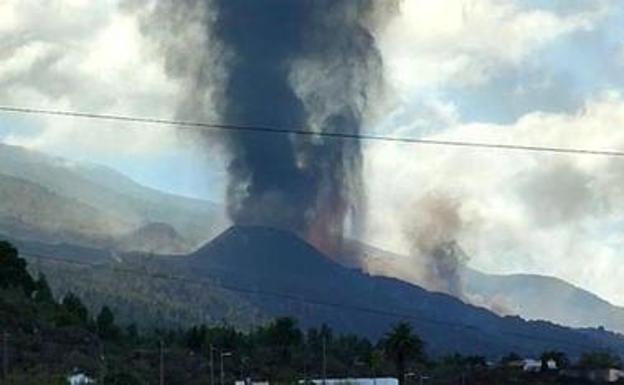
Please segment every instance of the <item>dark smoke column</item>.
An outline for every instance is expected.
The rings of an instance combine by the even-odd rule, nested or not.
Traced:
[[[227,75],[222,96],[217,109],[224,121],[230,124],[253,124],[279,127],[300,128],[305,126],[307,121],[305,107],[288,82],[292,62],[304,53],[304,32],[309,16],[308,1],[271,0],[267,1],[227,0],[215,0],[214,4],[216,15],[214,33],[221,42],[230,58],[224,64]],[[309,172],[298,165],[298,156],[293,139],[284,135],[233,133],[226,140],[232,157],[229,165],[228,212],[235,223],[268,225],[302,231],[306,226],[305,213],[312,208],[317,186]]]
[[[363,111],[368,101],[369,83],[378,81],[381,76],[381,61],[372,36],[366,28],[365,21],[373,11],[373,1],[307,0],[217,0],[213,3],[216,17],[213,27],[214,34],[223,44],[229,58],[225,63],[226,74],[225,87],[217,109],[225,122],[235,124],[255,124],[288,128],[311,128],[325,132],[359,133]],[[353,214],[352,223],[359,224],[363,200],[361,175],[362,153],[359,141],[277,135],[239,133],[230,135],[226,140],[231,156],[229,167],[228,210],[233,221],[238,224],[259,224],[295,230],[323,249],[332,249],[341,239],[346,217]],[[317,77],[319,88],[315,89],[315,80],[308,81],[305,99],[296,92],[292,74],[301,65],[304,72],[307,62],[312,78]],[[329,77],[333,84],[329,87],[323,77]]]
[[[393,11],[394,0],[377,1],[369,0],[160,0],[156,2],[141,0],[126,0],[129,8],[141,13],[143,31],[153,37],[162,51],[168,75],[181,80],[186,92],[178,114],[185,119],[204,116],[203,112],[213,108],[221,121],[228,124],[273,126],[283,128],[359,134],[364,112],[370,107],[369,96],[382,85],[382,61],[369,27]],[[363,223],[362,149],[358,141],[276,134],[227,132],[222,138],[229,156],[228,213],[234,223],[272,226],[295,231],[327,252],[338,246],[347,222],[354,233]],[[207,133],[207,143],[216,137]]]

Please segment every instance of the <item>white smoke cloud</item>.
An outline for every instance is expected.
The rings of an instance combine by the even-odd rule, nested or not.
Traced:
[[[461,149],[408,145],[375,143],[368,146],[367,163],[371,212],[369,238],[374,244],[408,255],[411,245],[399,235],[402,231],[400,218],[414,215],[405,211],[407,203],[436,191],[451,194],[462,201],[462,217],[471,221],[471,225],[458,234],[457,241],[472,258],[472,265],[494,272],[532,272],[559,276],[620,303],[624,302],[621,289],[616,283],[624,270],[616,252],[624,242],[624,224],[622,184],[624,180],[624,159],[619,157],[563,155],[476,149]],[[477,124],[460,124],[431,138],[516,144],[605,149],[624,149],[624,132],[613,128],[624,126],[624,98],[616,93],[609,93],[588,102],[583,109],[575,113],[536,113],[528,115],[511,125]]]
[[[409,255],[413,264],[410,268],[420,273],[420,278],[417,282],[426,288],[451,294],[459,298],[464,298],[464,287],[462,273],[463,268],[468,261],[468,257],[462,250],[457,241],[462,231],[466,230],[466,224],[463,220],[461,210],[461,202],[445,194],[437,192],[432,192],[418,199],[410,205],[403,220],[404,236],[409,248]]]
[[[621,5],[609,0],[584,3],[582,7],[537,7],[526,2],[468,1],[403,1],[401,17],[387,28],[381,40],[388,77],[395,92],[395,108],[381,124],[381,132],[404,136],[419,136],[447,140],[589,148],[624,148],[621,126],[624,108],[616,79],[600,77],[595,71],[609,60],[617,61],[617,48],[604,40],[621,11]],[[461,202],[462,219],[472,223],[457,235],[457,241],[471,257],[471,266],[495,272],[531,272],[555,275],[594,291],[615,302],[624,303],[621,287],[615,283],[622,272],[616,251],[621,246],[624,221],[619,213],[622,201],[619,159],[590,156],[568,156],[475,149],[463,149],[416,145],[371,143],[365,154],[371,213],[367,239],[377,245],[408,256],[411,244],[403,235],[402,222],[415,220],[417,215],[405,212],[410,203],[434,192],[452,196]],[[604,56],[585,58],[560,47],[573,44],[575,36],[595,41]],[[466,90],[476,90],[488,97],[479,104],[470,104],[470,115],[482,115],[475,121],[466,119],[457,98],[484,98],[481,94],[462,93]],[[422,281],[422,271],[408,274],[403,263],[394,274]],[[508,110],[512,113],[499,124],[487,123],[502,120],[490,115]],[[577,87],[577,75],[592,86],[585,89]],[[565,68],[553,67],[553,63],[566,63]]]

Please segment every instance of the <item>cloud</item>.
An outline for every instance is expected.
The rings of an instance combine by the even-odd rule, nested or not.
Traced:
[[[160,65],[149,60],[143,49],[144,44],[136,22],[133,18],[120,12],[115,2],[68,1],[58,2],[2,2],[3,27],[0,32],[3,49],[0,58],[0,103],[6,105],[149,116],[171,117],[177,94],[177,86],[166,78]],[[13,143],[58,152],[107,153],[111,151],[134,153],[153,153],[176,144],[177,138],[170,129],[140,127],[129,125],[119,130],[119,123],[97,122],[37,116],[25,118],[25,123],[39,127],[39,133],[22,134],[19,124],[8,128],[10,134],[4,139]]]
[[[535,53],[561,36],[576,30],[592,28],[602,13],[602,8],[592,9],[567,15],[560,15],[552,11],[535,8],[528,9],[517,6],[515,2],[459,0],[436,1],[415,0],[402,2],[401,15],[385,31],[381,40],[390,79],[397,88],[408,91],[452,82],[467,85],[484,83],[502,65],[518,65],[527,61]]]
[[[407,104],[412,106],[449,105],[458,119],[467,121],[511,123],[526,114],[537,110],[547,112],[571,112],[581,107],[585,101],[584,84],[578,84],[577,58],[570,58],[575,52],[562,50],[568,40],[574,49],[574,39],[589,36],[601,42],[605,19],[612,18],[610,2],[602,1],[580,4],[573,7],[547,7],[542,4],[528,6],[527,2],[488,0],[483,1],[465,0],[445,0],[436,2],[415,0],[403,2],[400,16],[385,29],[380,38],[386,66],[386,74],[393,91],[394,103],[402,108]],[[602,61],[598,54],[584,60]],[[415,125],[415,133],[423,133],[419,125]]]
[[[472,258],[472,265],[489,271],[506,272],[527,271],[558,276],[595,291],[609,299],[624,303],[624,296],[614,283],[623,271],[617,252],[623,243],[624,217],[623,211],[624,159],[617,157],[562,155],[494,150],[445,148],[435,146],[375,143],[368,145],[365,155],[371,212],[368,239],[375,244],[406,255],[411,247],[401,236],[401,218],[418,222],[418,213],[406,212],[406,206],[435,192],[452,196],[461,202],[462,221],[469,223],[457,236],[457,242]],[[581,109],[572,113],[532,113],[511,124],[458,124],[444,132],[428,136],[435,139],[477,141],[497,143],[605,149],[624,149],[624,133],[615,127],[624,126],[624,97],[613,91],[588,101]],[[590,256],[593,263],[586,263]]]
[[[619,128],[624,124],[621,71],[618,59],[624,33],[619,25],[624,8],[612,1],[576,1],[562,6],[537,0],[526,2],[474,1],[404,2],[402,18],[388,27],[382,40],[389,78],[396,94],[396,107],[379,126],[382,131],[397,135],[510,144],[612,149],[624,149],[624,139]],[[401,235],[400,219],[416,220],[418,213],[405,213],[409,204],[435,192],[452,196],[461,202],[462,221],[470,222],[457,235],[458,244],[471,255],[473,265],[489,271],[506,272],[533,272],[558,276],[595,291],[613,301],[624,303],[621,288],[615,283],[624,269],[617,255],[623,239],[624,217],[620,214],[624,200],[621,159],[590,156],[569,156],[488,150],[373,143],[368,146],[365,154],[371,217],[367,237],[377,245],[408,254],[410,245]]]
[[[545,164],[540,169],[519,176],[518,198],[524,204],[525,208],[535,224],[539,226],[550,226],[564,224],[568,224],[573,221],[583,220],[585,216],[598,214],[599,208],[595,199],[592,183],[593,177],[576,166],[572,162],[559,160]]]
[[[174,118],[184,84],[166,76],[166,64],[142,33],[140,20],[116,0],[98,2],[88,1],[0,1],[0,105],[6,105],[145,117]],[[174,127],[35,115],[24,115],[1,113],[0,118],[0,141],[20,145],[76,160],[101,163],[120,170],[141,183],[181,194],[220,200],[224,180],[222,158],[217,148],[209,152],[198,150],[195,135],[180,135]],[[193,49],[185,46],[187,50],[180,61],[193,57]]]
[[[409,205],[409,214],[404,215],[404,235],[409,247],[409,256],[413,264],[410,269],[420,272],[421,278],[418,283],[431,290],[446,292],[460,298],[464,298],[463,283],[461,271],[464,264],[468,262],[467,257],[457,245],[456,241],[464,227],[461,211],[461,203],[446,194],[432,192]]]
[[[520,67],[509,66],[502,68],[491,76],[484,84],[463,87],[451,85],[444,90],[443,96],[455,104],[461,118],[467,121],[506,123],[512,123],[526,114],[537,111],[548,112],[573,112],[582,107],[584,103],[585,94],[580,91],[574,73],[568,70],[559,71],[540,63],[539,65],[533,64],[527,64]]]

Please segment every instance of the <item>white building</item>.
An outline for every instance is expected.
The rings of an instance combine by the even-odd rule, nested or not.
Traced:
[[[67,377],[68,383],[70,385],[87,385],[95,383],[95,381],[83,373],[76,372],[71,375]]]
[[[249,379],[245,379],[247,380],[241,380],[235,381],[235,385],[269,385],[269,382],[267,381],[253,381]]]
[[[597,382],[615,383],[624,378],[624,371],[617,369],[612,368],[610,369],[606,369],[592,370],[587,373],[587,378],[592,381]]]
[[[312,379],[306,380],[316,385],[398,385],[398,380],[395,378],[386,377],[382,378],[350,378],[332,379],[334,378],[324,380],[322,379]],[[299,383],[304,384],[304,380],[300,380]]]
[[[542,364],[541,360],[537,360],[528,358],[522,361],[522,370],[525,372],[540,372],[542,368]]]
[[[546,361],[546,366],[547,370],[558,370],[557,363],[554,359],[548,359],[550,360]]]

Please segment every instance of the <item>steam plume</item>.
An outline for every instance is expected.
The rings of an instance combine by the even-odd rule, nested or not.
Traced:
[[[373,92],[381,86],[382,60],[370,28],[384,18],[395,7],[370,0],[269,0],[259,1],[237,0],[166,0],[144,9],[144,30],[157,37],[166,55],[168,74],[186,81],[186,103],[180,108],[183,115],[205,116],[210,104],[221,120],[229,124],[258,125],[358,134]],[[361,225],[364,200],[361,175],[362,151],[359,141],[263,134],[231,133],[222,138],[229,156],[228,214],[234,223],[268,225],[298,231],[323,249],[332,248],[341,238],[346,222]],[[179,38],[187,38],[186,53],[180,45]],[[189,60],[182,60],[179,56],[182,52]]]
[[[458,237],[463,225],[459,211],[460,205],[456,200],[442,194],[429,194],[417,201],[412,209],[413,215],[405,225],[405,234],[410,245],[410,252],[418,262],[424,285],[430,289],[447,293],[460,298],[464,298],[462,278],[462,268],[468,259],[467,255],[462,251],[457,242]]]

